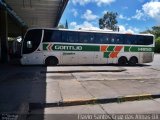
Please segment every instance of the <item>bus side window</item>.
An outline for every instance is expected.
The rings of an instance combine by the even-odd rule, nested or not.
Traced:
[[[95,38],[94,43],[99,43],[99,38],[100,40],[99,36],[100,35],[95,33]]]
[[[95,42],[93,43],[99,44],[103,44],[103,39],[102,34],[95,34]]]
[[[115,44],[123,44],[123,41],[122,36],[121,36],[118,34],[116,34],[115,37]]]
[[[50,30],[45,30],[44,33],[43,42],[51,42],[52,31]]]
[[[108,35],[104,35],[104,42],[105,44],[109,44],[109,36]]]
[[[112,34],[110,36],[110,44],[115,44],[115,36],[116,35]]]
[[[61,40],[61,32],[57,30],[53,31],[52,34],[51,41],[54,42],[60,42]]]
[[[145,35],[144,40],[145,45],[149,45],[153,44],[153,37],[151,36],[146,36]]]
[[[60,42],[61,40],[61,32],[57,30],[45,30],[44,35],[43,42]]]
[[[142,36],[138,36],[137,34],[137,44],[140,45],[144,45],[144,37]]]
[[[82,43],[88,43],[88,34],[86,33],[79,33],[79,42]]]
[[[95,40],[94,36],[94,35],[95,34],[91,33],[90,32],[89,37],[88,43],[94,43],[94,38]]]
[[[125,44],[127,44],[131,45],[132,44],[131,40],[131,36],[129,35],[128,34],[125,38]]]
[[[124,44],[125,38],[125,36],[124,35],[120,35],[119,33],[119,44]]]
[[[60,32],[62,33],[61,37],[61,41],[64,42],[69,42],[68,39],[68,32],[64,31]]]
[[[74,32],[68,32],[68,40],[70,43],[74,43],[78,42],[78,33]]]

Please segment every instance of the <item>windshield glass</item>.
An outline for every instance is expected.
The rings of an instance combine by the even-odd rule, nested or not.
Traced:
[[[34,52],[38,47],[41,41],[42,31],[43,30],[37,29],[33,30],[29,30],[26,35],[24,39],[23,46],[23,54],[26,54]]]

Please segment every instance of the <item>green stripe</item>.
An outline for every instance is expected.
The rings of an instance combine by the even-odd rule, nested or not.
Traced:
[[[49,44],[43,44],[43,50],[48,50],[47,47]]]
[[[109,56],[111,52],[104,52],[104,56],[102,57],[106,58],[109,58]]]
[[[91,46],[87,45],[82,45],[82,49],[83,47],[82,51],[100,51],[100,46],[93,46],[89,45]]]
[[[124,52],[129,52],[130,46],[125,46],[124,48]]]
[[[100,51],[100,46],[92,45],[66,45],[58,44],[54,44],[52,48],[52,50],[57,51]],[[47,47],[49,44],[43,44],[43,50],[48,50]]]
[[[114,51],[115,46],[109,46],[107,49],[107,51]]]
[[[52,48],[52,50],[57,51],[100,51],[100,46],[96,45],[70,45],[58,44],[54,44]],[[124,52],[154,52],[154,47],[145,47],[139,46],[141,47],[129,46],[124,46]],[[115,47],[116,46],[109,46],[107,50],[109,52],[113,52]],[[45,43],[43,45],[43,50],[47,51],[49,49],[47,48],[49,44]]]
[[[154,52],[154,47],[139,47],[131,46],[133,47],[127,46],[125,46],[124,51],[125,52]]]

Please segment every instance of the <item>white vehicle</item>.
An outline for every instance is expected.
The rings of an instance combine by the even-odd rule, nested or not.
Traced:
[[[143,34],[128,34],[116,32],[99,31],[79,30],[74,30],[54,29],[29,29],[26,34],[22,44],[22,53],[21,64],[26,65],[36,64],[57,65],[90,64],[107,64],[111,63],[123,65],[129,64],[130,65],[134,65],[138,63],[147,63],[153,61],[154,53],[154,47],[155,43],[153,35]]]

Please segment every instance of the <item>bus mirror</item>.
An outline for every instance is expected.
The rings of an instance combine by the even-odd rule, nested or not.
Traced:
[[[31,49],[32,47],[32,41],[27,41],[27,48]]]

